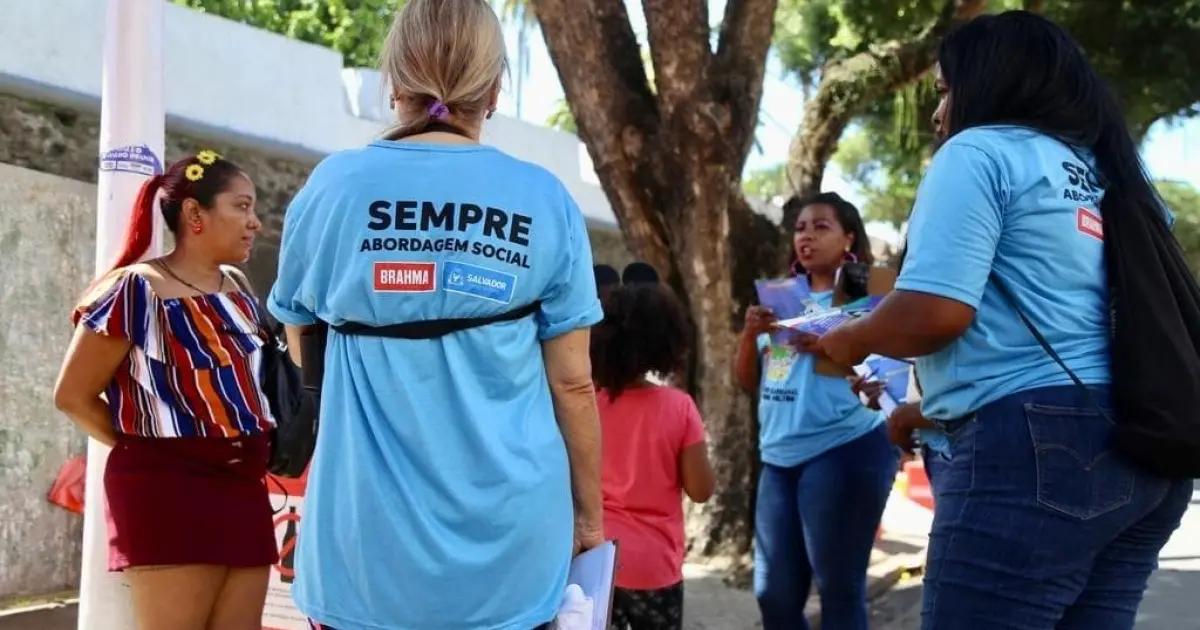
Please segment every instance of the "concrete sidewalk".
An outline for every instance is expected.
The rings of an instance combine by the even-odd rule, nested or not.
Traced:
[[[77,605],[72,601],[6,611],[0,611],[0,630],[75,630],[77,626]]]
[[[756,601],[751,591],[726,586],[723,574],[701,565],[690,564],[685,566],[686,603],[684,630],[747,630],[761,627]],[[906,573],[918,567],[923,557],[919,549],[902,541],[890,540],[885,536],[877,548],[869,574],[868,595],[872,599],[884,593]],[[74,630],[77,626],[77,608],[74,602],[68,601],[20,611],[0,612],[0,630]],[[815,595],[810,600],[807,612],[814,629],[819,625],[819,603]]]
[[[725,583],[723,574],[709,570],[703,565],[685,565],[685,603],[684,630],[748,630],[762,627],[755,597],[751,591],[729,587]],[[911,540],[885,536],[877,545],[868,574],[867,600],[872,600],[885,593],[907,574],[918,572],[924,561],[924,541],[919,539]],[[806,608],[806,615],[812,630],[820,630],[820,608],[819,599],[814,591]],[[0,630],[8,630],[1,624]]]
[[[909,573],[917,573],[923,565],[932,513],[906,499],[902,488],[899,484],[891,496],[883,517],[883,532],[876,544],[868,574],[868,599],[876,599]],[[685,630],[749,630],[761,627],[757,604],[752,591],[727,586],[724,572],[702,565],[688,564],[684,566],[685,586]],[[75,630],[77,611],[74,601],[62,600],[57,602],[18,610],[0,611],[0,630]],[[814,592],[805,611],[811,627],[819,630],[819,600]]]

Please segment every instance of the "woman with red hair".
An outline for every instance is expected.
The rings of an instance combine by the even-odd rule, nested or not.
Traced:
[[[252,295],[242,291],[245,280],[223,266],[246,262],[261,224],[255,212],[256,188],[243,170],[209,150],[175,163],[145,183],[137,199],[123,249],[112,269],[93,285],[72,315],[77,327],[55,387],[55,404],[90,436],[113,449],[104,474],[110,570],[127,572],[139,630],[247,630],[260,628],[270,568],[277,558],[271,508],[264,482],[273,419],[260,386],[261,348],[267,339]],[[163,257],[139,263],[151,243],[156,205],[175,238],[175,248]]]

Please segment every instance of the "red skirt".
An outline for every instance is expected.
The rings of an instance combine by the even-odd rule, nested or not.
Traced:
[[[120,571],[130,567],[197,564],[252,567],[272,565],[278,560],[272,508],[264,481],[270,440],[264,435],[235,438],[154,438],[120,435],[105,468],[106,517],[109,540],[109,571]]]

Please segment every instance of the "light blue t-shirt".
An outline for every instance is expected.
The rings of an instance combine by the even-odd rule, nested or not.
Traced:
[[[952,454],[949,441],[947,434],[943,431],[938,429],[918,429],[916,432],[917,438],[921,444],[926,446],[932,450],[948,457]]]
[[[542,301],[535,315],[424,341],[329,334],[322,396],[320,433],[309,476],[298,546],[293,596],[302,613],[341,630],[528,630],[553,618],[562,598],[573,544],[573,508],[566,447],[556,422],[539,342],[601,321],[585,219],[563,186],[551,173],[489,147],[378,141],[365,148],[333,154],[317,167],[286,213],[277,279],[269,299],[270,312],[287,325],[357,322],[371,325],[493,315]]]
[[[941,351],[917,360],[923,390],[922,413],[930,419],[949,420],[968,415],[985,405],[1010,394],[1034,388],[1073,383],[1042,348],[995,285],[993,272],[1013,295],[1019,307],[1085,384],[1109,383],[1107,292],[1103,252],[1103,224],[1098,206],[1103,195],[1090,154],[1027,128],[999,126],[975,128],[957,134],[938,150],[920,185],[909,228],[907,255],[895,288],[953,299],[975,308],[977,315],[963,335]]]
[[[815,372],[815,360],[812,354],[799,352],[789,346],[770,343],[770,335],[764,334],[756,339],[760,353],[765,352],[762,362],[758,412],[760,427],[759,445],[762,461],[773,466],[788,467],[798,466],[829,450],[863,436],[885,421],[885,416],[880,412],[866,407],[852,390],[847,378],[822,375]],[[832,304],[832,292],[814,292],[811,297],[819,306],[828,307]]]

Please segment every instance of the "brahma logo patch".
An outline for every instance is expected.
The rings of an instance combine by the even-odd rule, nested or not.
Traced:
[[[374,288],[376,292],[391,292],[412,293],[431,292],[436,289],[437,263],[431,262],[375,262],[373,271],[374,281]]]
[[[1085,208],[1079,207],[1077,210],[1077,230],[1082,233],[1102,241],[1103,239],[1103,221],[1100,216]]]

